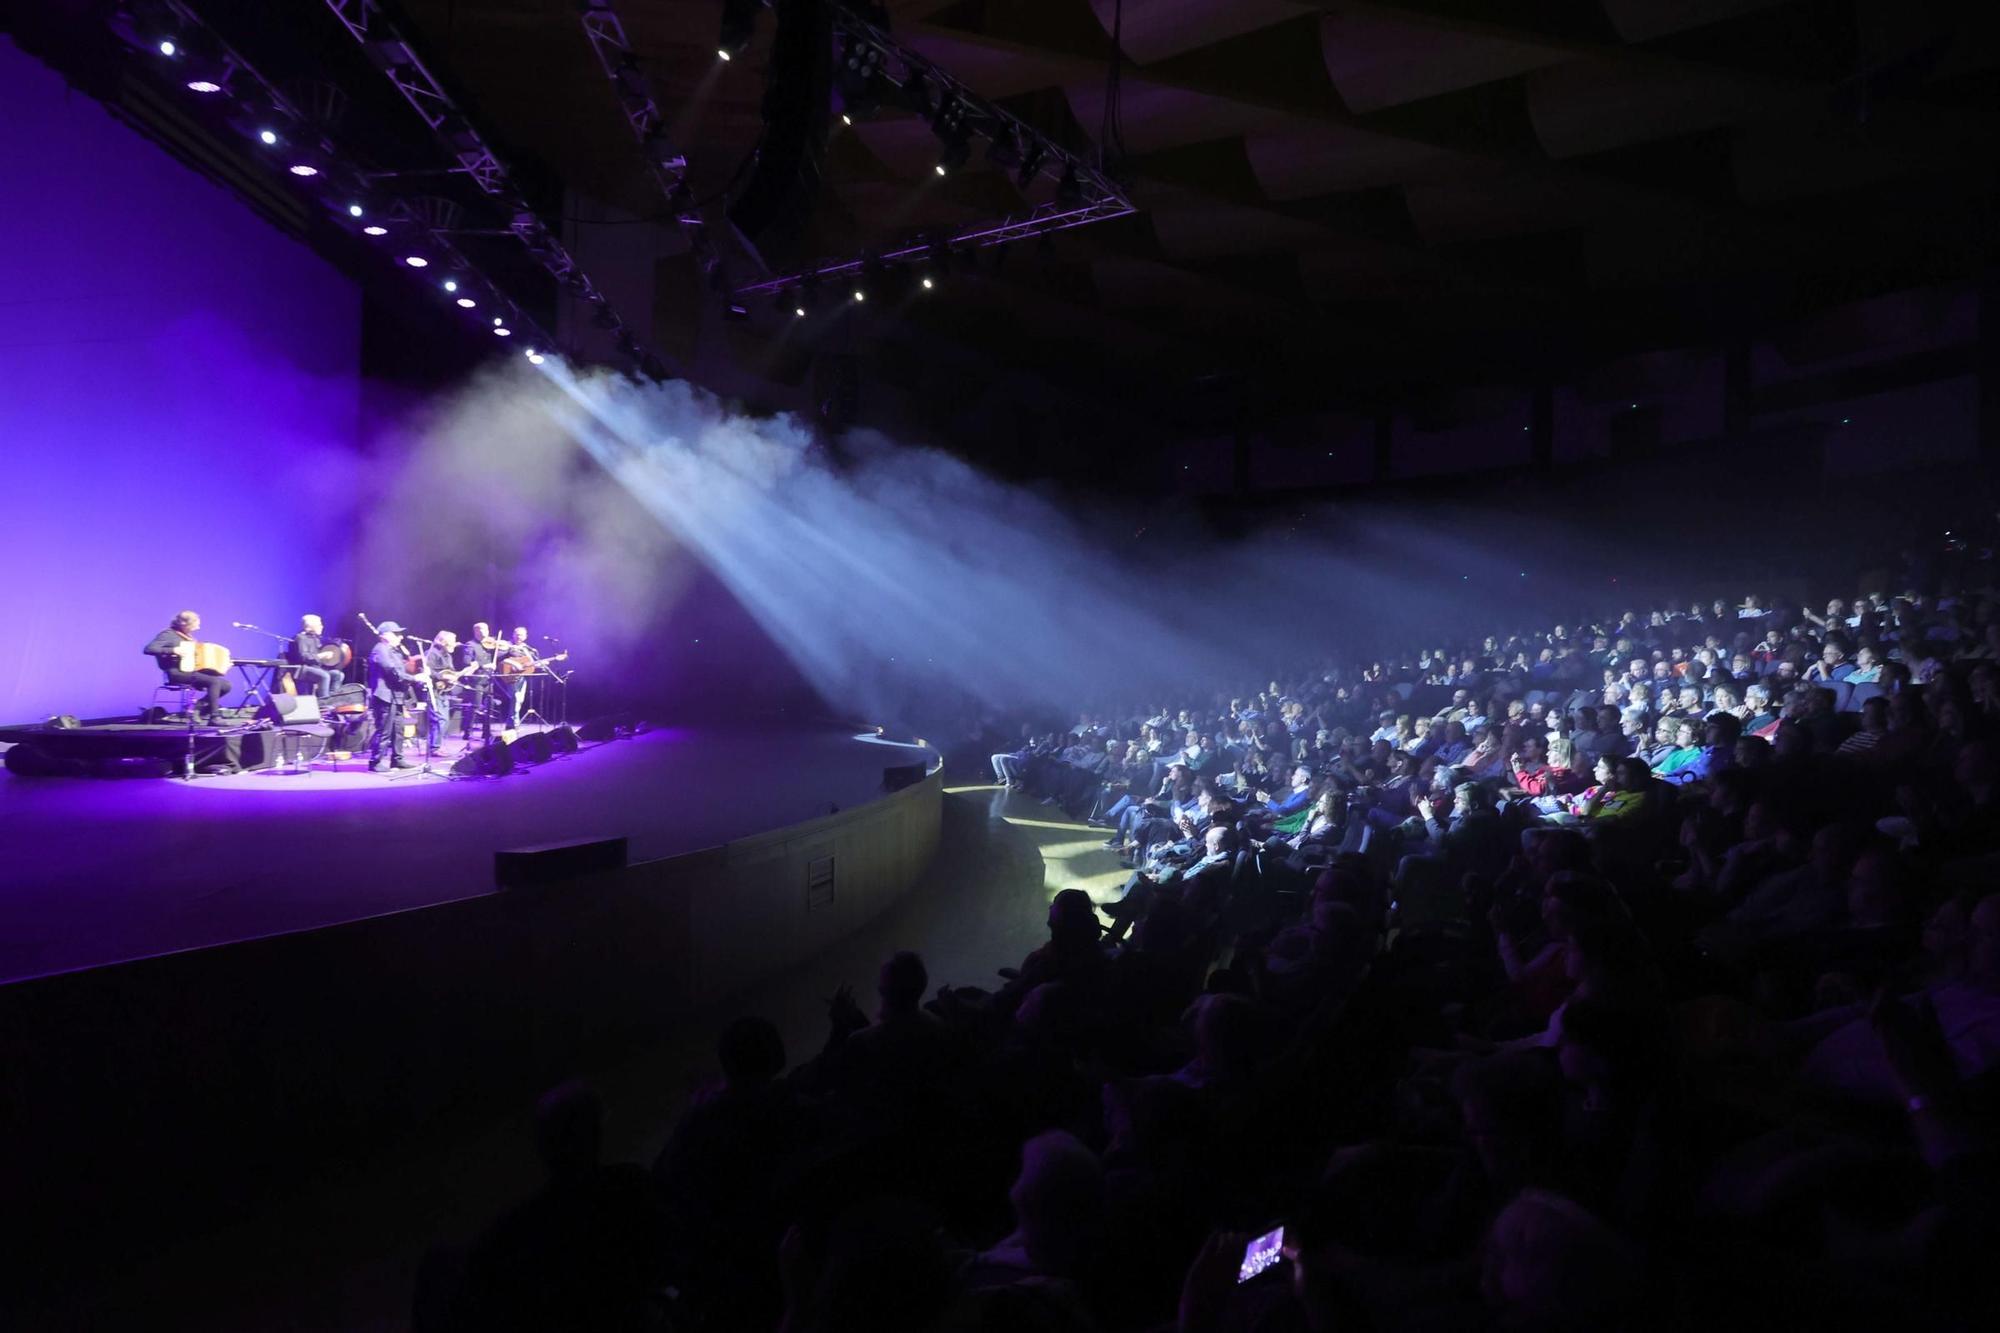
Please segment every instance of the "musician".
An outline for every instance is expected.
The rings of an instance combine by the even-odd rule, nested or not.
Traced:
[[[400,723],[400,704],[428,679],[427,673],[410,671],[401,648],[405,628],[390,619],[377,627],[378,642],[370,652],[368,669],[369,711],[373,725],[370,746],[370,771],[385,771],[388,767],[407,769],[417,767],[402,757],[403,738]]]
[[[475,712],[488,715],[498,707],[498,685],[494,678],[502,642],[492,635],[490,626],[485,621],[473,624],[470,638],[460,646],[458,665],[463,677],[474,677],[471,687],[466,692],[463,702],[473,706],[461,708],[465,734],[469,740]]]
[[[540,658],[529,640],[529,631],[524,625],[514,628],[512,640],[503,647],[499,654],[502,659],[520,664],[517,669],[525,673],[532,670]],[[529,690],[529,677],[522,673],[507,683],[510,708],[510,728],[520,728]]]
[[[317,659],[322,646],[323,623],[319,615],[307,614],[301,617],[301,631],[291,640],[288,656],[299,679],[312,685],[312,692],[324,702],[345,682],[344,671],[322,666]]]
[[[142,651],[158,662],[168,683],[204,692],[206,696],[205,719],[212,725],[217,723],[221,699],[231,690],[230,682],[221,674],[181,669],[181,652],[195,643],[194,635],[202,623],[199,614],[185,609],[174,617],[167,628],[155,636]]]
[[[441,628],[424,654],[424,662],[433,679],[432,692],[436,706],[430,722],[430,739],[433,750],[441,745],[445,733],[449,731],[452,714],[459,711],[461,700],[457,676],[459,669],[459,644],[454,631]],[[468,717],[464,722],[465,734],[470,737],[470,721]]]

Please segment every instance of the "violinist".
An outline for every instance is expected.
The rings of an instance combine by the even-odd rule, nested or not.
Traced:
[[[389,768],[407,769],[417,767],[403,758],[402,750],[401,705],[410,697],[413,687],[427,683],[429,675],[418,658],[415,671],[402,650],[404,627],[392,620],[386,620],[376,627],[378,642],[369,655],[368,677],[370,718],[373,724],[370,746],[370,771],[382,772]]]

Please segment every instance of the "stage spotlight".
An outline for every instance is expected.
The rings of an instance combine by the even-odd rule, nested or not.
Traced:
[[[1003,125],[990,141],[987,152],[987,159],[996,166],[1005,169],[1017,168],[1022,163],[1022,155],[1017,134],[1011,126]]]
[[[759,4],[757,0],[723,0],[718,47],[718,55],[721,60],[728,61],[745,50],[753,40]]]
[[[750,312],[747,306],[735,301],[725,303],[725,318],[732,321],[745,321],[749,319]]]
[[[421,255],[411,255],[405,257],[404,261],[408,266],[420,269],[429,266],[429,260]]]
[[[859,288],[855,288],[852,294],[852,299],[857,303],[865,302],[866,296],[864,291]]]
[[[456,292],[458,288],[458,282],[454,279],[446,279],[443,284],[443,289],[448,293]]]
[[[476,302],[472,297],[462,296],[457,299],[456,304],[462,308],[471,309],[476,307]]]
[[[496,326],[493,331],[496,336],[503,337],[511,336],[511,330],[503,326]]]
[[[156,47],[161,55],[171,58],[178,54],[178,46],[172,39],[166,39],[159,42]]]
[[[854,123],[850,114],[843,112],[841,118],[844,125],[851,127]]]
[[[798,305],[794,307],[795,318],[804,318],[807,313],[806,308],[802,305]]]
[[[274,146],[278,144],[279,138],[275,131],[267,128],[259,131],[257,135],[258,139],[267,146]]]
[[[496,315],[492,320],[492,324],[497,327],[504,323],[504,318]]]
[[[368,225],[363,228],[364,234],[377,237],[382,236],[387,234],[387,228],[379,225]]]
[[[222,90],[222,85],[211,80],[205,79],[195,79],[187,82],[186,87],[192,91],[203,94],[213,94]]]
[[[532,364],[538,365],[543,364],[546,358],[542,353],[532,347],[526,350],[526,359]]]
[[[289,166],[289,173],[302,178],[314,177],[320,174],[319,168],[308,162],[299,162]]]
[[[350,216],[358,219],[364,215],[364,211],[363,206],[357,203],[353,203],[347,207],[347,211]]]
[[[1075,163],[1070,161],[1066,166],[1057,188],[1056,197],[1058,203],[1067,207],[1074,206],[1082,201],[1082,189]]]
[[[921,280],[921,285],[924,290],[932,290],[935,286],[934,280],[928,276],[924,276]]]
[[[838,86],[842,106],[847,113],[865,113],[879,104],[881,94],[880,73],[884,55],[880,48],[858,36],[850,35],[845,39],[837,72]],[[843,120],[852,125],[850,116],[843,113]]]
[[[1039,138],[1031,138],[1024,147],[1021,163],[1016,176],[1017,187],[1025,190],[1038,174],[1047,156],[1048,150],[1047,144]]]

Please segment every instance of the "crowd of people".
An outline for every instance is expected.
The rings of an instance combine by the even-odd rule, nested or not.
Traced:
[[[822,1048],[795,1062],[770,1023],[744,1017],[721,1035],[719,1082],[689,1109],[651,1166],[604,1164],[593,1094],[559,1088],[539,1113],[548,1186],[488,1232],[433,1294],[424,1327],[835,1331],[1537,1329],[1847,1326],[1990,1327],[1997,1286],[1980,1259],[2000,1240],[2000,1159],[1993,1136],[2000,1001],[2000,596],[1974,564],[1807,607],[1756,596],[1573,621],[1307,673],[1235,693],[1090,710],[1065,729],[1025,725],[991,758],[992,778],[1100,827],[1131,873],[1112,902],[1067,888],[1050,903],[1047,941],[978,990],[931,987],[921,957],[899,952],[881,966],[873,1014],[841,992]]]

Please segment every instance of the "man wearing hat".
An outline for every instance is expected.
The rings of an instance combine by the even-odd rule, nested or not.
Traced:
[[[368,666],[369,710],[373,726],[370,744],[370,769],[379,772],[392,767],[400,769],[416,767],[402,757],[402,736],[398,716],[398,704],[411,687],[428,679],[427,672],[410,672],[400,647],[405,628],[391,619],[377,626],[378,642],[370,653]]]

